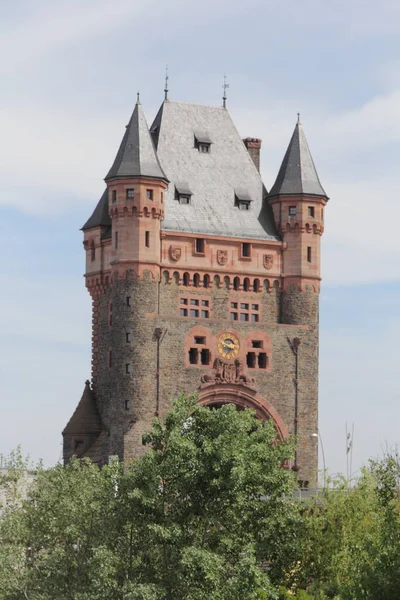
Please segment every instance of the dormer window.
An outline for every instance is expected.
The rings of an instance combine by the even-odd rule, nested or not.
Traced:
[[[235,206],[239,208],[239,210],[249,210],[252,199],[246,189],[236,189],[235,192]]]
[[[206,132],[200,132],[198,131],[194,133],[194,144],[195,148],[197,148],[200,153],[210,153],[212,141],[209,136]]]
[[[178,183],[179,182],[175,183],[175,199],[179,201],[180,204],[190,204],[191,200],[192,192],[186,182],[182,182]]]

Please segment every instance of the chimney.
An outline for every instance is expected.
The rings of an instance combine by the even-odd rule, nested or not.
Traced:
[[[258,171],[260,171],[260,152],[262,140],[257,138],[253,138],[247,137],[249,138],[242,139]]]

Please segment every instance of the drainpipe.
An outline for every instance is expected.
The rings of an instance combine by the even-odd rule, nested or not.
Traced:
[[[294,434],[296,438],[298,434],[298,411],[299,389],[299,348],[301,344],[301,340],[297,337],[291,341],[289,340],[290,346],[295,357],[295,372],[294,385],[295,389],[294,404]],[[297,460],[298,458],[297,450],[297,446],[296,446],[293,470],[298,471],[299,469]]]

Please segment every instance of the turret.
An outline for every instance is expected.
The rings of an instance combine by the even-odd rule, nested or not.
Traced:
[[[315,324],[318,317],[317,302],[307,301],[297,292],[306,292],[318,294],[320,285],[320,242],[324,227],[324,208],[328,199],[319,179],[300,120],[298,120],[275,182],[268,196],[268,201],[272,207],[276,224],[285,244],[282,265],[283,288],[282,319],[283,323]]]
[[[140,278],[145,270],[152,272],[154,277],[159,277],[160,252],[160,224],[164,214],[164,192],[168,184],[168,180],[159,162],[141,105],[138,99],[114,162],[105,179],[108,191],[108,206],[112,224],[112,241],[110,255],[111,270],[122,272],[132,267]]]

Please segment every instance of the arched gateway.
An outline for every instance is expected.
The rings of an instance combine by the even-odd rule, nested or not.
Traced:
[[[220,359],[216,359],[212,373],[203,376],[201,385],[198,392],[199,399],[199,403],[204,406],[219,406],[232,403],[241,408],[248,408],[254,410],[258,418],[262,420],[267,420],[272,419],[279,438],[283,439],[288,437],[289,433],[286,425],[275,408],[260,394],[254,386],[254,379],[249,377],[243,373],[242,365],[240,360],[236,360],[233,364],[226,363]]]

